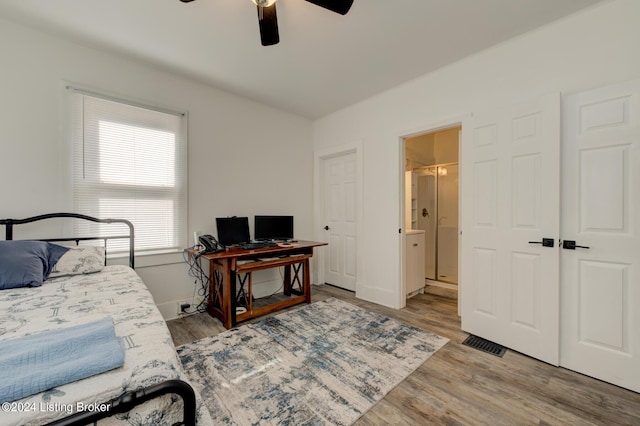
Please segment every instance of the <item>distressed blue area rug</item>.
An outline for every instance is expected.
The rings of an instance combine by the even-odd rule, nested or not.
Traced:
[[[348,425],[354,422],[439,349],[447,343],[448,339],[332,298],[209,337],[180,347],[178,352],[185,370],[210,412],[215,424],[240,425]]]

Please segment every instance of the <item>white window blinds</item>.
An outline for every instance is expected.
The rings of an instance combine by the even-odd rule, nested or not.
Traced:
[[[136,253],[179,249],[186,246],[186,142],[183,128],[185,119],[182,114],[163,112],[72,91],[74,186],[74,208],[76,212],[101,218],[122,218],[130,220],[134,224]],[[122,231],[110,229],[108,225],[92,224],[81,224],[86,228],[77,230],[80,234],[121,235]],[[127,241],[108,245],[111,252],[127,249]]]

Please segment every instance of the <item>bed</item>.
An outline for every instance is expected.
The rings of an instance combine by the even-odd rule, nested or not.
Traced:
[[[19,341],[41,333],[54,333],[80,325],[112,319],[114,330],[124,351],[124,364],[120,367],[13,401],[2,401],[2,425],[86,424],[105,416],[98,425],[120,424],[135,425],[212,424],[209,414],[189,384],[183,371],[168,329],[147,288],[134,270],[133,243],[133,228],[128,221],[101,219],[69,213],[57,213],[19,220],[8,219],[0,220],[0,225],[6,225],[6,236],[3,244],[12,245],[14,226],[43,220],[60,218],[110,224],[119,223],[130,227],[128,235],[113,235],[106,237],[77,237],[48,239],[47,244],[57,244],[72,240],[76,245],[73,256],[63,254],[53,267],[49,278],[41,284],[0,290],[0,345]],[[105,248],[111,240],[128,238],[130,250],[129,265],[96,265],[95,259],[90,259],[95,248],[85,245],[93,240],[102,241]]]

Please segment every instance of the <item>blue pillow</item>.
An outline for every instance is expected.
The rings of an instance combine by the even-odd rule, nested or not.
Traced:
[[[60,257],[68,250],[68,248],[47,242],[35,241],[0,241],[0,289],[5,289],[29,286],[35,287],[40,286],[47,277]]]

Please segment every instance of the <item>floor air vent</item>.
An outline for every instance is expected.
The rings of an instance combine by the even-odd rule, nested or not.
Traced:
[[[484,339],[473,335],[469,335],[462,343],[462,344],[482,351],[496,356],[501,357],[505,354],[506,348],[500,345]]]

